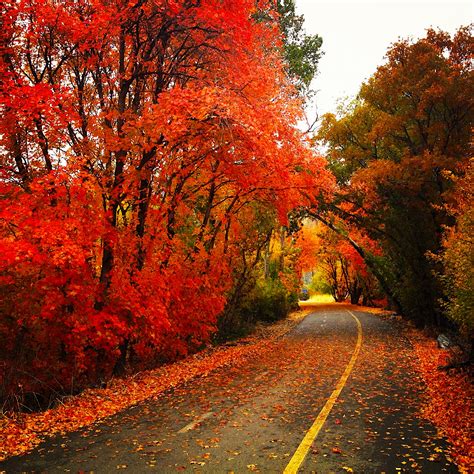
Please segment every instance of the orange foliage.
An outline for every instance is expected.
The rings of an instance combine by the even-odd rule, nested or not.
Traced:
[[[347,237],[341,235],[325,226],[319,224],[303,226],[296,239],[296,245],[300,251],[297,263],[297,270],[300,274],[304,271],[318,269],[322,270],[327,284],[331,288],[332,294],[336,301],[341,301],[349,295],[353,303],[357,303],[363,295],[366,303],[374,300],[374,282],[364,260],[354,247],[349,239],[355,241],[373,254],[377,254],[379,250],[376,243],[369,238],[362,232],[353,228]]]
[[[326,114],[319,132],[319,138],[328,145],[328,160],[340,186],[333,207],[350,228],[359,228],[376,241],[382,252],[381,258],[371,258],[371,266],[392,304],[421,327],[426,324],[439,324],[445,311],[441,303],[445,297],[442,293],[443,263],[432,255],[441,255],[443,235],[453,224],[454,219],[446,209],[453,203],[453,178],[462,176],[471,156],[474,85],[471,63],[473,51],[472,26],[462,27],[452,36],[442,31],[427,30],[425,37],[414,40],[401,40],[390,46],[385,61],[361,87],[358,97],[337,115]],[[466,267],[473,264],[466,258]]]
[[[310,271],[316,267],[318,262],[318,250],[321,245],[321,240],[314,226],[303,226],[297,236],[295,244],[300,251],[297,264],[297,270],[300,274],[304,271]]]
[[[4,81],[1,98],[4,117],[0,124],[1,168],[0,241],[5,251],[0,254],[0,335],[6,342],[2,350],[0,399],[16,395],[20,383],[25,393],[48,394],[74,391],[132,366],[143,367],[183,355],[204,345],[216,327],[216,320],[225,305],[227,292],[233,284],[231,267],[243,236],[258,220],[254,202],[276,213],[283,223],[292,206],[308,204],[332,185],[323,160],[313,155],[296,126],[302,110],[277,49],[280,43],[277,17],[256,22],[254,0],[208,0],[200,2],[149,0],[139,2],[94,0],[67,1],[35,0],[3,3],[1,71]]]

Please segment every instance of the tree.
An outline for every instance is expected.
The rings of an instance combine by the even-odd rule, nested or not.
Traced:
[[[456,224],[446,232],[443,244],[444,252],[438,257],[444,265],[445,272],[441,276],[446,297],[445,308],[449,317],[457,324],[463,336],[471,341],[471,362],[474,354],[473,336],[474,332],[474,221],[474,181],[472,158],[463,178],[456,179],[453,194],[453,200],[450,204],[449,209],[456,217]]]
[[[391,298],[404,313],[420,324],[441,322],[442,313],[439,301],[441,293],[440,281],[433,275],[443,270],[428,257],[429,253],[440,254],[444,229],[453,225],[453,218],[446,212],[445,205],[452,185],[446,174],[462,175],[468,157],[473,108],[473,76],[469,66],[469,56],[472,51],[472,39],[468,28],[461,28],[452,39],[444,32],[428,30],[426,37],[414,42],[402,41],[392,46],[387,53],[387,62],[362,86],[358,99],[352,103],[342,116],[326,115],[318,137],[329,146],[328,159],[340,186],[337,200],[329,207],[350,225],[365,231],[370,238],[380,243],[383,255],[377,259],[369,255],[370,263]]]
[[[287,64],[288,74],[293,78],[300,93],[304,96],[310,95],[310,89],[311,83],[317,72],[319,60],[321,59],[323,53],[321,49],[323,42],[322,38],[318,35],[308,35],[304,30],[304,15],[296,15],[295,4],[295,0],[277,0],[276,5],[280,20],[280,27],[283,34],[284,46],[284,57]]]
[[[0,258],[2,364],[3,398],[15,392],[20,382],[27,393],[45,394],[74,390],[126,370],[181,356],[207,343],[232,287],[239,280],[231,268],[259,218],[254,203],[284,223],[291,206],[311,201],[331,184],[322,159],[314,157],[295,125],[302,110],[281,59],[278,21],[256,22],[254,1],[81,0],[77,1],[12,0],[2,3],[2,120],[0,124],[1,168],[0,238],[5,251]]]

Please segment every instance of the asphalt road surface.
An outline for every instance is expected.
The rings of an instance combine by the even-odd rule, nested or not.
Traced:
[[[321,307],[303,320],[289,335],[278,341],[257,360],[250,361],[245,367],[218,369],[207,377],[194,380],[157,398],[126,410],[86,429],[47,440],[31,453],[0,462],[0,472],[87,472],[106,473],[121,470],[137,473],[152,471],[161,472],[244,473],[248,472],[383,473],[418,472],[433,474],[459,471],[445,456],[446,444],[436,433],[436,429],[418,414],[423,401],[422,384],[415,371],[416,361],[412,348],[395,323],[377,316],[336,305]]]

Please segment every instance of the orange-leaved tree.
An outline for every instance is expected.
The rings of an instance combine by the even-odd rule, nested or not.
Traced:
[[[329,208],[353,227],[358,228],[379,244],[382,252],[381,256],[367,255],[367,259],[387,293],[400,311],[420,325],[442,322],[443,311],[440,302],[442,291],[440,281],[435,275],[443,272],[438,260],[432,259],[430,255],[441,253],[444,230],[454,224],[454,218],[445,208],[453,186],[450,176],[462,176],[470,156],[470,143],[473,112],[473,91],[474,83],[471,64],[473,42],[470,28],[464,27],[452,36],[440,31],[428,30],[426,36],[416,41],[399,41],[388,50],[386,63],[362,86],[358,97],[340,117],[326,115],[318,137],[327,143],[330,165],[339,183],[338,197]]]
[[[241,250],[240,243],[258,216],[254,203],[274,210],[283,222],[291,207],[312,199],[332,185],[322,160],[313,156],[295,125],[302,108],[286,75],[280,51],[277,14],[257,22],[255,1],[87,0],[56,2],[52,0],[10,0],[2,4],[2,71],[1,174],[1,278],[2,398],[16,392],[19,383],[26,392],[41,394],[71,391],[123,371],[128,365],[146,365],[178,356],[203,344],[214,330],[217,317],[226,304],[226,295],[233,284],[232,263]]]
[[[300,273],[314,271],[316,275],[321,275],[324,283],[323,287],[328,288],[335,301],[340,302],[349,298],[352,304],[358,304],[362,298],[362,304],[373,304],[378,292],[376,281],[359,253],[354,248],[346,237],[320,223],[308,225],[308,222],[299,232],[296,245],[300,250],[298,262]],[[375,254],[379,253],[376,244],[354,228],[349,236],[351,240],[358,243]]]

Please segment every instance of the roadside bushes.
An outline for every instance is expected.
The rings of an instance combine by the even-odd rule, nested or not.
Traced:
[[[441,256],[434,257],[444,265],[444,273],[441,278],[445,295],[444,307],[448,316],[458,327],[462,336],[466,338],[470,345],[470,361],[474,361],[474,190],[474,162],[471,162],[464,177],[456,181],[456,186],[454,194],[456,201],[456,225],[447,231],[444,242],[444,250]]]
[[[269,323],[277,321],[286,317],[289,312],[297,307],[298,296],[296,292],[288,290],[283,284],[279,278],[260,278],[253,281],[253,286],[235,303],[225,309],[219,321],[219,331],[216,336],[216,340],[219,341],[231,339],[245,335],[259,322]]]
[[[297,302],[297,295],[287,290],[279,280],[268,279],[258,282],[249,296],[248,305],[248,311],[249,319],[254,322],[258,321],[271,322],[284,318]]]

